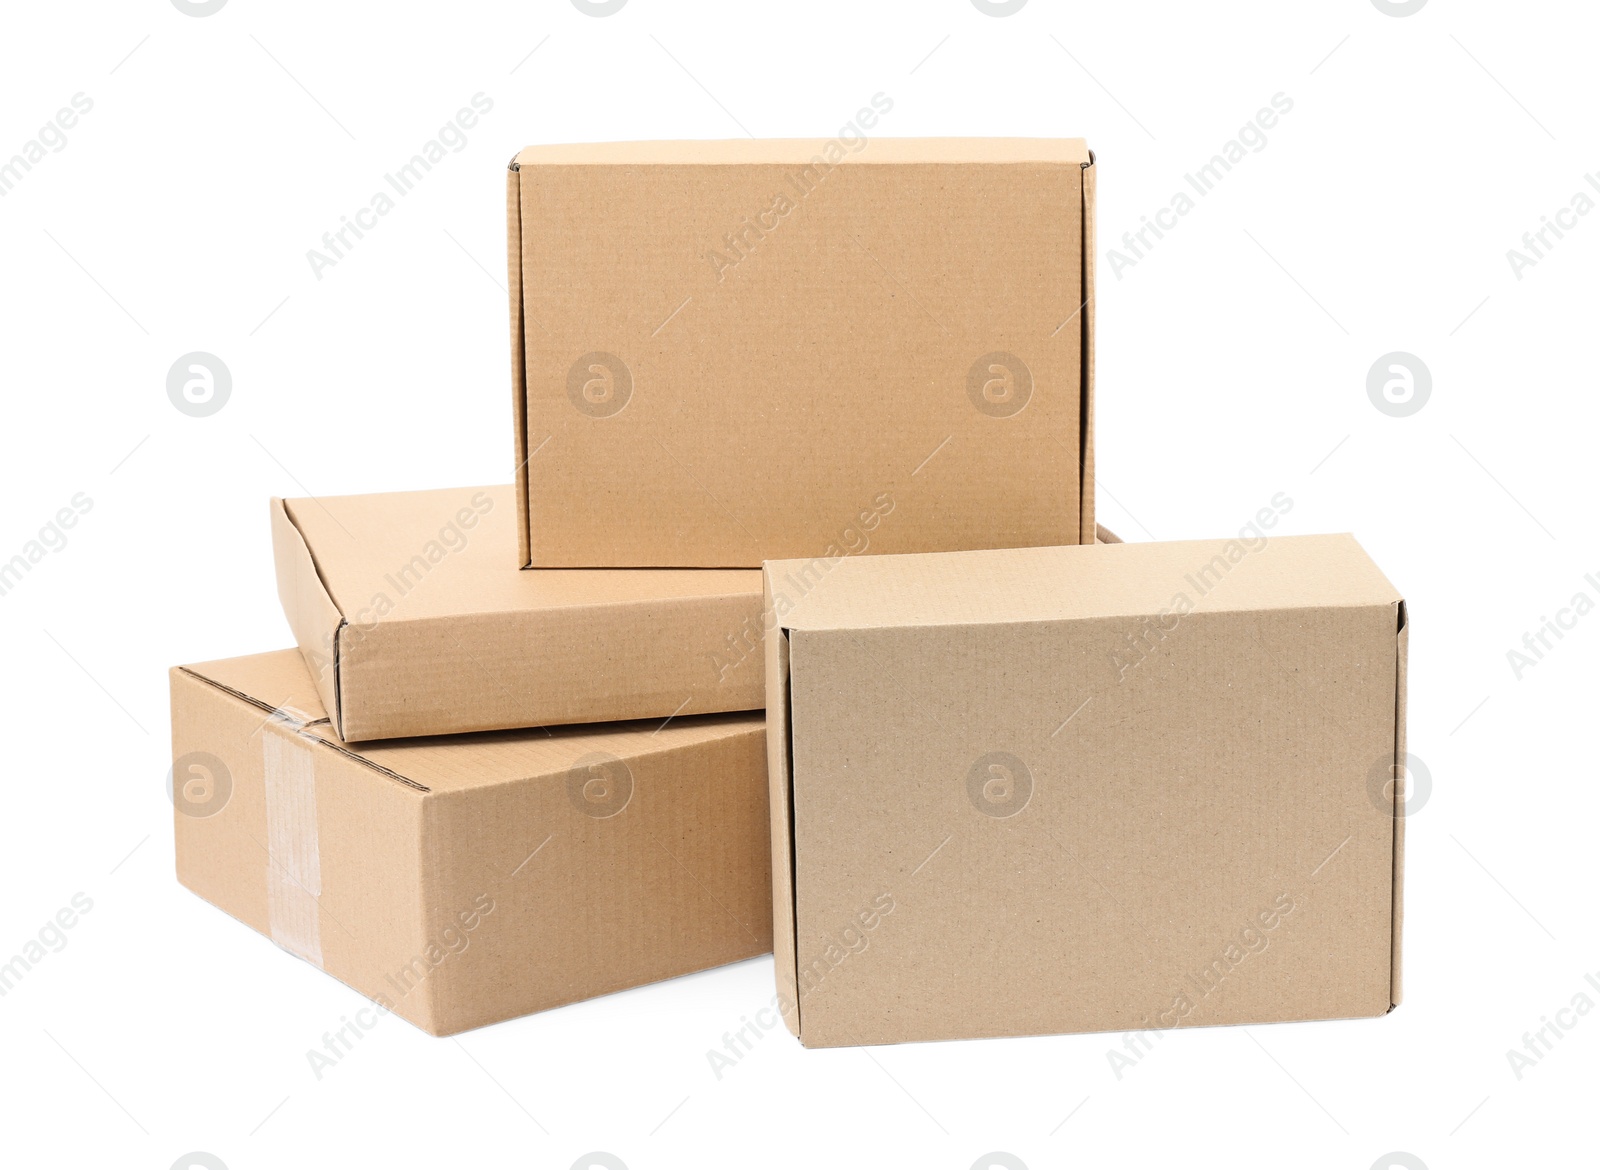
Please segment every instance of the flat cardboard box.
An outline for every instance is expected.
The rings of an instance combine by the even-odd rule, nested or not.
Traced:
[[[759,714],[701,716],[656,723],[486,734],[352,746],[336,738],[298,652],[285,651],[173,669],[171,673],[177,875],[188,889],[430,1034],[443,1035],[765,953],[771,948],[770,881],[763,728]]]
[[[788,1027],[810,1046],[1110,1030],[1142,1031],[1149,1046],[1169,1027],[1383,1015],[1399,1002],[1403,786],[1407,619],[1403,600],[1349,535],[1263,538],[1255,528],[1235,540],[1136,544],[768,563],[765,588],[782,632],[766,639],[777,980]]]
[[[771,558],[1093,543],[1092,438],[1095,165],[1082,139],[878,139],[864,133],[827,141],[656,142],[528,147],[511,164],[508,179],[509,268],[522,566],[531,567],[756,567]]]
[[[341,739],[361,740],[759,709],[764,704],[759,649],[762,624],[759,570],[521,571],[516,568],[516,501],[510,486],[271,501],[278,589],[290,626],[312,672],[321,702]]]

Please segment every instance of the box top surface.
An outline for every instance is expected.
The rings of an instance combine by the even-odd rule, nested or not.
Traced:
[[[1351,535],[1350,534],[1080,546],[847,558],[828,567],[820,561],[769,561],[765,567],[771,601],[780,609],[779,624],[786,629],[812,631],[1059,621],[1158,614],[1167,611],[1180,594],[1193,599],[1196,609],[1217,612],[1262,609],[1391,605],[1402,598]]]
[[[678,717],[674,719],[583,725],[348,744],[337,738],[298,650],[285,650],[178,667],[180,671],[212,684],[261,709],[264,713],[281,712],[301,733],[387,773],[411,787],[427,791],[465,790],[540,777],[567,775],[580,759],[602,756],[628,760],[763,730],[762,712]]]
[[[379,593],[395,599],[393,610],[365,612],[363,620],[390,622],[452,616],[759,593],[759,570],[556,570],[523,573],[517,566],[517,505],[515,488],[500,486],[282,500],[283,507],[308,546],[325,588],[346,618],[352,618]],[[426,588],[416,588],[408,569],[419,556],[425,562]],[[465,528],[460,517],[468,513],[474,526]]]
[[[829,139],[728,139],[530,145],[516,157],[515,166],[568,165],[773,165],[803,164],[822,151]],[[1084,138],[873,138],[873,149],[861,155],[861,161],[874,164],[1041,164],[1086,166],[1091,160]]]

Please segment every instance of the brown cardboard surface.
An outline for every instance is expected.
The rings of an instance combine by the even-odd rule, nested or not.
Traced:
[[[767,564],[764,589],[782,630],[766,641],[777,986],[791,1030],[814,1046],[1383,1015],[1398,1001],[1402,802],[1388,783],[1404,750],[1404,611],[1400,596],[1348,535],[1071,547]]]
[[[342,737],[357,740],[756,709],[762,707],[760,578],[758,570],[574,570],[520,572],[515,565],[516,506],[513,488],[486,487],[271,502],[280,599],[320,696]]]
[[[863,139],[852,144],[815,141],[668,142],[529,147],[508,171],[508,230],[522,560],[525,566],[755,566],[770,558],[1092,542],[1093,159],[1080,139]]]
[[[336,738],[297,651],[285,651],[173,669],[171,674],[178,878],[189,889],[417,1026],[442,1035],[763,953],[771,946],[768,832],[762,720],[754,714],[694,716],[671,721],[479,734],[353,746]]]

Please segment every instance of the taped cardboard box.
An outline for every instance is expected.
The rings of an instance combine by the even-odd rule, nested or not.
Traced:
[[[516,566],[516,502],[511,487],[492,487],[271,501],[278,594],[335,730],[344,740],[360,740],[759,709],[763,704],[759,570],[519,571]]]
[[[298,653],[285,651],[173,669],[171,673],[177,873],[183,886],[430,1034],[443,1035],[761,954],[771,949],[771,906],[763,726],[758,714],[699,716],[658,724],[626,724],[349,745],[335,737]]]
[[[1168,1027],[1382,1015],[1400,1000],[1401,848],[1407,619],[1403,600],[1350,536],[1315,536],[858,558],[817,573],[809,562],[769,562],[765,587],[782,631],[766,640],[777,978],[787,1024],[807,1046],[1107,1030],[1148,1031],[1147,1044]]]
[[[508,179],[509,262],[522,565],[534,567],[633,566],[757,566],[770,558],[1093,543],[1092,426],[1095,166],[1082,139],[879,139],[860,133],[829,141],[659,142],[529,147],[512,162]]]

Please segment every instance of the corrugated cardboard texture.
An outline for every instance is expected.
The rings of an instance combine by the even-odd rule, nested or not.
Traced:
[[[757,570],[519,571],[515,563],[516,502],[513,488],[489,487],[272,502],[273,530],[280,598],[323,701],[342,737],[351,741],[754,709],[762,707],[760,575]]]
[[[513,342],[523,561],[530,566],[758,566],[765,558],[1092,542],[1093,164],[1082,140],[877,139],[853,143],[798,141],[640,143],[528,148],[511,164],[508,198]]]
[[[778,983],[790,1026],[808,1046],[1382,1015],[1398,1000],[1399,863],[1396,801],[1385,786],[1404,741],[1404,647],[1401,598],[1348,535],[1023,550],[768,564],[765,589],[783,627],[767,641]]]
[[[295,650],[174,669],[172,679],[173,744],[180,788],[198,777],[195,799],[227,789],[216,810],[179,797],[175,816],[178,878],[189,889],[416,1025],[442,1035],[763,953],[772,945],[763,723],[757,714],[704,716],[654,723],[463,736],[352,747],[336,739]]]

